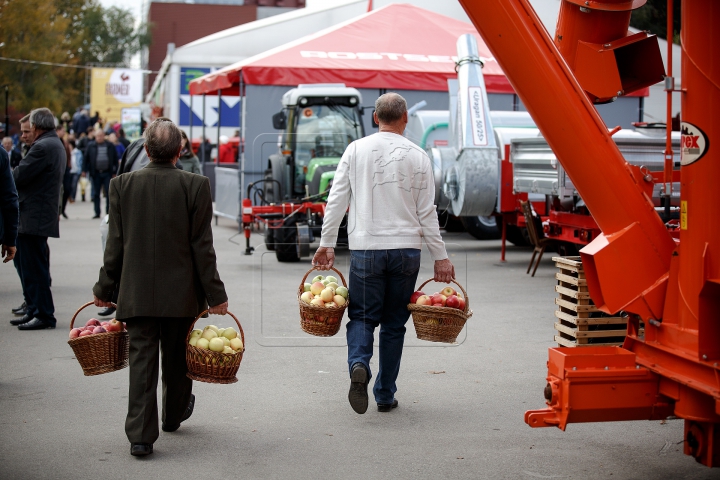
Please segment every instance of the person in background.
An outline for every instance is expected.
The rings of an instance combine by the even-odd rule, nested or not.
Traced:
[[[188,172],[202,175],[199,159],[193,153],[191,144],[185,132],[181,130],[181,133],[183,140],[179,161],[183,170]]]
[[[70,170],[72,177],[69,199],[70,203],[74,203],[77,193],[77,186],[82,173],[83,159],[83,153],[77,148],[75,140],[70,140],[69,143],[71,147],[71,168]]]
[[[3,263],[7,263],[15,257],[19,215],[19,209],[18,196],[10,167],[9,157],[4,149],[0,149],[0,256],[3,260]]]
[[[347,324],[348,366],[350,377],[349,403],[356,413],[364,414],[368,407],[367,387],[371,377],[370,362],[373,355],[374,330],[379,326],[379,365],[373,391],[379,412],[388,412],[397,407],[396,382],[399,372],[409,311],[406,306],[414,290],[420,264],[423,238],[434,261],[434,278],[436,282],[450,283],[455,274],[440,233],[434,197],[433,170],[427,153],[402,135],[408,122],[407,104],[403,97],[394,92],[379,96],[375,104],[374,121],[379,124],[379,132],[354,142],[347,147],[337,168],[327,203],[320,245],[311,263],[319,269],[328,270],[335,260],[334,249],[338,236],[338,229],[347,210],[348,218],[349,245],[351,253],[349,287],[352,296],[348,309],[349,320]]]
[[[19,307],[12,308],[12,313],[21,317],[20,323],[25,323],[33,318],[28,316],[29,312],[34,311],[34,306],[23,281],[22,268],[18,254],[16,254],[13,260],[13,263],[15,267],[22,286],[24,301]],[[21,134],[20,139],[20,143],[28,147],[35,141],[35,132],[30,123],[30,115],[28,114],[19,120]]]
[[[119,128],[117,133],[119,142],[126,148],[130,145],[131,141],[126,138],[125,132],[123,128]]]
[[[17,254],[21,268],[22,285],[28,299],[28,312],[22,319],[12,320],[11,324],[18,325],[19,330],[35,330],[55,328],[54,306],[50,286],[50,251],[47,241],[48,237],[59,238],[59,220],[60,194],[67,158],[65,148],[55,130],[55,117],[48,108],[40,108],[32,111],[29,118],[30,124],[33,130],[34,140],[27,154],[13,171],[13,175],[18,192],[20,209]]]
[[[86,109],[80,109],[79,114],[73,117],[73,122],[72,129],[76,135],[80,135],[83,133],[87,133],[89,128],[92,127],[92,124]]]
[[[2,146],[4,150],[8,155],[11,169],[16,167],[19,164],[22,157],[21,153],[17,150],[14,147],[13,141],[11,137],[4,137],[2,140]]]
[[[97,282],[92,289],[96,307],[110,307],[115,292],[119,292],[116,318],[126,322],[129,339],[129,397],[125,431],[131,446],[130,453],[134,456],[145,456],[153,453],[153,445],[159,436],[157,398],[158,373],[162,362],[162,431],[174,433],[193,412],[195,400],[192,390],[192,380],[187,377],[186,348],[186,335],[196,316],[210,306],[210,314],[227,314],[227,294],[218,272],[211,225],[213,211],[209,180],[204,176],[190,174],[174,167],[180,155],[182,139],[179,129],[170,121],[157,119],[146,129],[144,148],[151,162],[140,170],[118,175],[110,184],[110,210],[108,235],[103,264]]]
[[[113,132],[108,135],[108,140],[115,146],[118,158],[121,158],[126,148],[119,140],[117,134]]]
[[[210,141],[208,138],[202,138],[202,142],[199,148],[199,158],[203,163],[212,161],[212,150],[215,146]]]
[[[114,145],[106,140],[104,131],[98,128],[95,133],[95,141],[88,144],[84,157],[83,170],[86,174],[89,174],[92,184],[92,195],[95,214],[94,219],[100,218],[100,197],[103,190],[106,192],[106,213],[109,213],[109,195],[107,194],[111,178],[116,174],[118,167],[118,160],[117,151]]]
[[[218,159],[218,163],[235,163],[236,159],[234,155],[234,150],[229,143],[229,138],[224,135],[220,135],[220,143]]]
[[[56,133],[62,142],[66,152],[66,166],[63,181],[63,189],[61,207],[61,214],[66,220],[68,217],[65,211],[68,200],[70,196],[70,192],[72,184],[71,163],[72,159],[71,148],[66,139],[67,135],[64,126],[61,122],[56,128]],[[69,120],[69,113],[68,118]]]

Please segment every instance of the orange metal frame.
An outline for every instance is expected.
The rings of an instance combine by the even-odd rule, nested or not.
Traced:
[[[557,426],[564,429],[568,423],[663,418],[671,414],[685,419],[685,452],[707,466],[720,466],[720,221],[720,207],[714,182],[720,178],[720,123],[716,118],[720,102],[720,3],[713,0],[685,0],[682,5],[682,105],[683,145],[681,175],[681,225],[679,242],[673,239],[659,219],[637,173],[624,161],[592,103],[609,100],[593,93],[605,92],[612,82],[635,86],[660,82],[655,63],[631,74],[652,73],[640,80],[623,78],[636,56],[653,57],[651,36],[630,37],[627,32],[630,10],[643,6],[645,0],[562,0],[556,39],[551,39],[527,0],[459,0],[574,183],[603,233],[581,251],[591,297],[601,309],[611,314],[623,310],[630,314],[627,340],[622,348],[585,347],[581,349],[553,348],[549,350],[547,400],[548,408],[525,413],[530,426]],[[607,66],[607,50],[616,50],[617,72],[603,77],[589,59],[595,58]],[[666,183],[672,172],[666,171]]]

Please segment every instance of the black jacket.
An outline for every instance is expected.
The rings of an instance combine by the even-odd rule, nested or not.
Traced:
[[[13,171],[13,175],[19,198],[19,233],[50,237],[59,237],[59,222],[60,191],[67,161],[65,147],[54,131],[49,131],[40,135],[32,144],[27,154]]]
[[[9,155],[10,163],[10,168],[13,169],[17,166],[18,166],[22,158],[22,156],[20,152],[14,148],[7,154]]]
[[[19,216],[18,197],[7,154],[4,149],[0,149],[0,244],[8,246],[15,246],[17,237]]]
[[[99,145],[94,141],[89,143],[84,154],[83,171],[88,172],[92,177],[97,173],[96,166]],[[110,165],[109,172],[113,175],[117,174],[118,166],[118,160],[117,151],[114,144],[106,140],[103,145],[107,149],[107,153]]]

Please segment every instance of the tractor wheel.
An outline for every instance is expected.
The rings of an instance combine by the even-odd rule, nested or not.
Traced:
[[[298,247],[298,231],[295,218],[294,216],[287,219],[282,227],[274,230],[275,248],[276,257],[279,262],[298,262],[300,259]]]
[[[284,197],[284,183],[283,179],[284,169],[284,159],[278,155],[271,155],[268,162],[268,169],[265,170],[263,189],[263,195],[267,203],[279,203],[283,201]]]
[[[274,234],[273,229],[272,229],[267,226],[266,226],[265,230],[264,239],[267,250],[271,251],[275,251],[275,245]]]
[[[496,221],[496,217],[492,216],[468,216],[460,218],[467,232],[477,239],[482,240],[500,239],[501,233]]]
[[[514,246],[530,246],[531,242],[526,228],[515,225],[507,225],[506,236],[507,241],[511,242]]]

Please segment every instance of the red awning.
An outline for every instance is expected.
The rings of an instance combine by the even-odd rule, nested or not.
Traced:
[[[194,80],[190,84],[190,94],[216,94],[220,89],[223,94],[236,95],[241,73],[245,85],[274,85],[291,86],[310,83],[342,83],[354,88],[447,91],[447,79],[456,78],[455,67],[456,45],[459,35],[473,33],[478,41],[479,54],[485,64],[483,70],[488,93],[514,93],[512,87],[479,35],[473,25],[406,4],[391,4],[351,20],[229,66]]]

